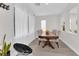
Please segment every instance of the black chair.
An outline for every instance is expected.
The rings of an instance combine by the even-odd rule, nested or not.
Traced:
[[[31,53],[32,53],[32,49],[28,46],[24,44],[19,43],[15,43],[13,47],[14,47],[17,52],[23,55],[27,55]],[[18,56],[18,55],[17,54],[17,56]]]

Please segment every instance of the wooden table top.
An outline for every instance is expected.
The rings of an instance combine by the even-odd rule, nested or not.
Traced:
[[[52,33],[51,33],[47,35],[45,34],[39,35],[39,38],[46,38],[53,39],[51,38],[56,39],[60,37],[56,35],[55,35]]]

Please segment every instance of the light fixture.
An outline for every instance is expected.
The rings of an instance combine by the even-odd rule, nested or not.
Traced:
[[[35,3],[35,5],[40,6],[40,3]]]
[[[2,7],[4,9],[9,10],[9,5],[5,5],[4,3],[0,3],[0,7]]]
[[[48,5],[48,3],[44,3],[47,5]]]

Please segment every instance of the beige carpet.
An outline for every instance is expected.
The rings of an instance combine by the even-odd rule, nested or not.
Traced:
[[[42,47],[44,43],[42,42],[39,47],[38,43],[38,39],[35,39],[34,41],[29,44],[29,45],[33,50],[33,51],[32,55],[35,56],[78,56],[69,48],[62,42],[61,41],[59,42],[60,48],[57,48],[56,44],[54,43],[51,44],[56,48],[54,49],[53,49],[48,46],[47,46],[44,48],[42,48]]]

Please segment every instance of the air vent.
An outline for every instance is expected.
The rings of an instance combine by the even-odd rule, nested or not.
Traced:
[[[35,3],[36,6],[40,6],[40,3]]]
[[[0,7],[4,9],[9,10],[9,5],[5,5],[4,3],[0,3]]]

